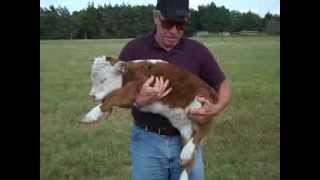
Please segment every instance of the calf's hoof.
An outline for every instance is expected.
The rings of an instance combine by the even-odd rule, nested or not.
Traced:
[[[186,170],[183,170],[180,176],[180,179],[178,180],[188,180],[188,174]]]
[[[98,119],[91,118],[90,116],[85,116],[84,118],[79,121],[82,123],[88,124],[93,123],[98,121]]]

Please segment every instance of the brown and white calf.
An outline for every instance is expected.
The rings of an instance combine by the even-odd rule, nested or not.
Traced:
[[[87,123],[94,122],[109,114],[115,106],[119,107],[130,108],[132,105],[136,96],[143,84],[151,75],[168,79],[172,88],[171,92],[160,100],[141,108],[141,111],[156,113],[166,117],[174,127],[178,129],[183,140],[184,145],[180,155],[183,170],[179,180],[188,180],[188,172],[192,166],[196,145],[198,145],[211,126],[211,120],[206,124],[198,124],[187,117],[187,111],[191,108],[197,108],[201,107],[201,103],[196,99],[200,96],[205,98],[214,104],[217,100],[216,91],[202,80],[190,72],[179,67],[161,60],[138,60],[127,62],[119,61],[114,58],[102,56],[94,59],[91,73],[92,87],[89,95],[97,101],[103,102],[91,110],[81,121]]]

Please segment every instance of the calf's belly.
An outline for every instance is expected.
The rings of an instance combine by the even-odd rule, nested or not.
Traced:
[[[178,129],[182,135],[183,137],[184,135],[187,140],[191,137],[192,131],[192,121],[188,118],[187,113],[187,111],[191,108],[197,108],[201,107],[201,103],[195,98],[186,108],[177,108],[179,107],[174,108],[170,108],[170,106],[161,102],[155,102],[149,105],[142,108],[141,107],[141,111],[148,112],[156,113],[161,115],[167,118],[172,125],[174,127]]]

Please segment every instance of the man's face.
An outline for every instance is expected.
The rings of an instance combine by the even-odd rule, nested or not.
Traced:
[[[176,45],[177,45],[179,41],[182,37],[184,33],[186,25],[186,21],[182,22],[167,20],[160,16],[159,16],[155,18],[155,22],[157,30],[157,34],[156,35],[161,44],[167,48],[172,48]]]

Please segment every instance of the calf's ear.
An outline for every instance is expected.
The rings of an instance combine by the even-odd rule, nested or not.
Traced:
[[[113,57],[107,56],[106,57],[106,61],[110,62],[111,65],[114,65],[117,61],[118,63],[118,59]]]
[[[119,62],[115,63],[115,67],[117,71],[121,73],[125,73],[127,70],[127,63],[123,61],[117,61]]]

